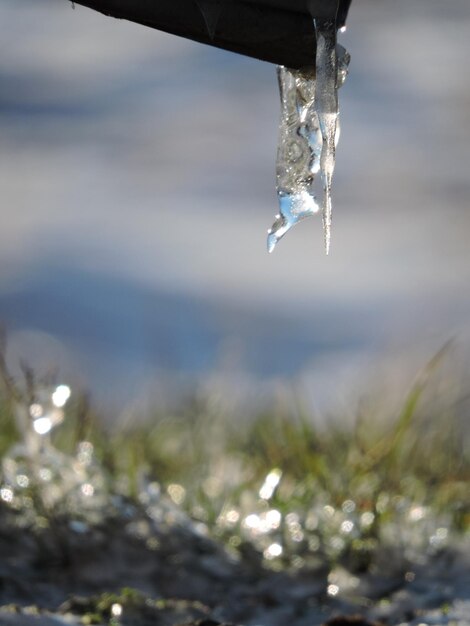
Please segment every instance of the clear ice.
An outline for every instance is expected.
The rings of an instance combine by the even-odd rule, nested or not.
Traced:
[[[324,192],[323,197],[322,212],[326,255],[329,253],[331,234],[331,219],[332,215],[331,194],[332,179],[335,165],[335,155],[339,113],[338,106],[338,95],[336,39],[336,21],[324,21],[316,20],[315,26],[317,41],[316,64],[317,71],[316,84],[316,106],[323,142],[321,156],[321,174]]]
[[[315,75],[313,69],[303,71],[289,69],[280,65],[278,75],[281,103],[281,117],[276,172],[276,180],[280,211],[268,233],[268,251],[272,252],[276,244],[292,226],[301,220],[319,211],[319,207],[314,196],[312,187],[315,175],[319,171],[322,142],[322,138],[315,108]]]
[[[276,184],[280,211],[268,233],[268,251],[272,252],[278,242],[291,227],[307,217],[319,212],[320,207],[314,193],[315,176],[320,170],[323,187],[322,211],[326,254],[329,253],[331,234],[331,190],[335,161],[335,150],[339,135],[339,116],[337,90],[343,84],[347,74],[350,57],[346,50],[336,44],[336,23],[332,21],[321,21],[315,20],[317,42],[316,67],[294,70],[279,65],[278,75],[281,105],[281,115],[276,170]]]

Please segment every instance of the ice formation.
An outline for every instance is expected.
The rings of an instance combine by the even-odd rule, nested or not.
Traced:
[[[281,118],[276,170],[276,181],[280,210],[268,235],[268,249],[270,253],[281,237],[297,222],[317,212],[319,208],[313,194],[312,188],[315,175],[319,170],[322,145],[322,138],[315,106],[315,76],[314,69],[294,70],[281,66],[277,68],[281,102]]]
[[[326,254],[329,252],[331,233],[331,190],[335,161],[335,149],[339,134],[339,115],[337,91],[346,78],[350,57],[346,50],[336,44],[336,23],[332,21],[315,20],[317,43],[316,66],[299,70],[290,69],[283,66],[277,67],[281,104],[281,115],[276,170],[276,184],[280,211],[268,233],[268,251],[272,252],[277,243],[289,229],[300,221],[320,211],[320,206],[314,194],[315,175],[320,171],[323,189],[322,211]]]

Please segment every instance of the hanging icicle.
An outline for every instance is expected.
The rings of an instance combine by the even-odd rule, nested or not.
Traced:
[[[278,241],[298,222],[321,211],[314,193],[315,176],[320,170],[323,188],[322,211],[326,254],[329,253],[331,234],[331,217],[332,213],[331,194],[332,180],[335,163],[335,150],[339,135],[339,115],[337,90],[344,82],[347,75],[350,56],[347,51],[336,43],[336,25],[334,21],[315,20],[317,42],[316,66],[295,71],[279,65],[278,74],[281,104],[281,114],[276,172],[276,185],[280,211],[268,233],[268,251],[272,252]]]

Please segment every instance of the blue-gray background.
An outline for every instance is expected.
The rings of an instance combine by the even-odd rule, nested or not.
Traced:
[[[352,54],[351,73],[341,93],[342,125],[334,189],[334,226],[331,256],[324,257],[320,219],[307,221],[287,236],[270,257],[265,250],[265,235],[276,211],[274,171],[279,110],[275,67],[107,17],[63,0],[0,0],[0,318],[8,325],[12,368],[20,354],[38,366],[59,365],[62,377],[91,390],[100,402],[130,405],[141,398],[163,401],[192,381],[219,386],[225,396],[258,399],[276,386],[293,380],[315,400],[336,397],[343,382],[359,393],[387,359],[396,371],[410,371],[451,336],[465,344],[470,325],[470,91],[468,63],[470,52],[470,3],[466,0],[353,0],[347,32],[340,39]]]

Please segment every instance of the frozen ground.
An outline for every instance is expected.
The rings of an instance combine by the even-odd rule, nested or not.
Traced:
[[[0,316],[10,327],[12,350],[60,364],[65,376],[82,382],[102,398],[131,402],[163,371],[174,384],[219,370],[245,390],[246,379],[271,381],[302,375],[319,394],[331,376],[348,378],[390,350],[413,361],[413,354],[429,354],[451,336],[468,334],[470,265],[469,230],[470,91],[465,70],[469,47],[470,6],[467,0],[456,0],[443,6],[438,0],[354,1],[343,42],[352,53],[351,74],[341,94],[342,134],[335,177],[332,249],[329,259],[323,255],[321,220],[310,220],[290,234],[269,257],[265,251],[265,236],[276,208],[274,168],[279,107],[274,67],[102,16],[63,0],[3,0],[0,7],[0,185],[2,201],[0,237]]]

